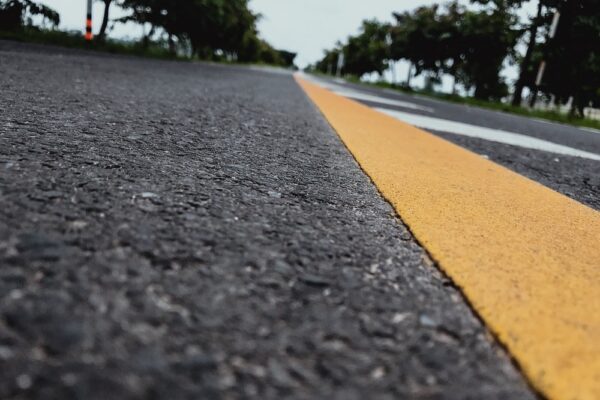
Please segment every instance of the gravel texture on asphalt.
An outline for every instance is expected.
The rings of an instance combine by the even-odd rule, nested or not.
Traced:
[[[164,399],[233,398],[424,399],[531,399],[535,398],[502,349],[497,346],[454,287],[437,270],[289,74],[262,73],[245,68],[139,59],[0,42],[0,399]]]

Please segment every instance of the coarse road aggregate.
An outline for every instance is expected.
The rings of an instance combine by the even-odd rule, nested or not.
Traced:
[[[257,71],[246,68],[186,62],[169,62],[5,42],[0,42],[0,399],[106,399],[279,398],[388,399],[532,399],[536,398],[504,351],[495,342],[448,279],[441,275],[290,75]]]

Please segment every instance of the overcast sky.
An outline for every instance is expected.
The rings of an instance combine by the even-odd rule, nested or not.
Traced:
[[[315,61],[321,57],[324,49],[330,48],[339,40],[343,40],[349,35],[356,33],[363,19],[375,18],[381,21],[392,21],[392,11],[405,11],[421,5],[435,3],[430,0],[401,0],[397,1],[389,0],[251,0],[251,6],[254,11],[261,13],[263,17],[259,24],[259,28],[264,37],[277,48],[288,48],[299,53],[297,63],[302,66]]]
[[[262,36],[275,47],[299,53],[296,64],[302,67],[319,59],[325,49],[330,48],[339,40],[343,40],[349,35],[356,33],[363,19],[375,18],[381,21],[392,21],[392,12],[413,9],[421,5],[433,4],[440,1],[426,0],[249,0],[252,10],[263,15],[258,26]],[[84,26],[86,0],[42,0],[43,3],[56,9],[61,14],[61,28],[65,29],[82,30]],[[133,24],[118,24],[110,34],[113,37],[121,37],[138,38],[142,33],[142,28]],[[102,3],[94,3],[94,32],[98,32],[103,8]],[[405,76],[407,69],[406,63],[399,63],[397,70],[397,76]],[[110,18],[116,18],[123,15],[123,11],[113,6]],[[524,14],[534,12],[535,3],[531,2],[525,6]],[[516,72],[510,68],[505,71],[505,75],[512,79]]]
[[[298,53],[297,64],[303,66],[320,58],[324,49],[332,47],[339,40],[344,40],[348,35],[356,33],[363,19],[374,18],[384,21],[392,21],[391,12],[408,10],[421,5],[435,3],[431,0],[263,0],[250,0],[250,6],[252,10],[262,15],[259,25],[259,31],[264,38],[277,48],[288,49]],[[61,14],[61,29],[84,29],[86,0],[42,0],[43,3],[56,9]],[[127,26],[117,25],[110,35],[116,37],[135,37],[141,35],[141,28],[131,25]],[[94,32],[98,31],[103,10],[103,4],[97,1],[94,5]],[[116,18],[124,13],[114,6],[111,13],[111,18]]]

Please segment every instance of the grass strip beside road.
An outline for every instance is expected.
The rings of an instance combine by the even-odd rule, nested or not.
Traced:
[[[550,399],[562,400],[573,399],[590,400],[600,398],[600,222],[600,213],[447,141],[298,78],[298,82],[336,131],[363,169],[440,267],[462,291],[475,310],[514,357],[534,387]]]
[[[96,40],[89,42],[78,32],[66,32],[58,30],[44,30],[33,28],[25,28],[19,32],[3,31],[0,29],[0,39],[22,42],[82,49],[91,50],[116,54],[122,54],[140,56],[152,58],[167,59],[188,60],[188,58],[172,54],[164,47],[150,41],[147,46],[140,42],[134,42],[120,41],[108,39],[101,41]]]

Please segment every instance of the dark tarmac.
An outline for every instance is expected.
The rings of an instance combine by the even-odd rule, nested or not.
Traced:
[[[485,157],[514,171],[595,209],[600,211],[600,161],[530,149],[464,136],[449,132],[428,129],[428,131]],[[600,132],[568,125],[533,119],[511,114],[469,106],[445,102],[420,96],[414,96],[395,91],[345,82],[342,86],[338,81],[319,77],[318,80],[381,98],[412,103],[429,109],[433,112],[428,112],[369,101],[359,101],[366,105],[431,117],[483,127],[509,131],[600,155]]]
[[[438,271],[290,75],[208,64],[159,61],[0,42],[0,399],[133,399],[262,398],[335,399],[535,399],[519,372],[471,311],[456,288]]]

